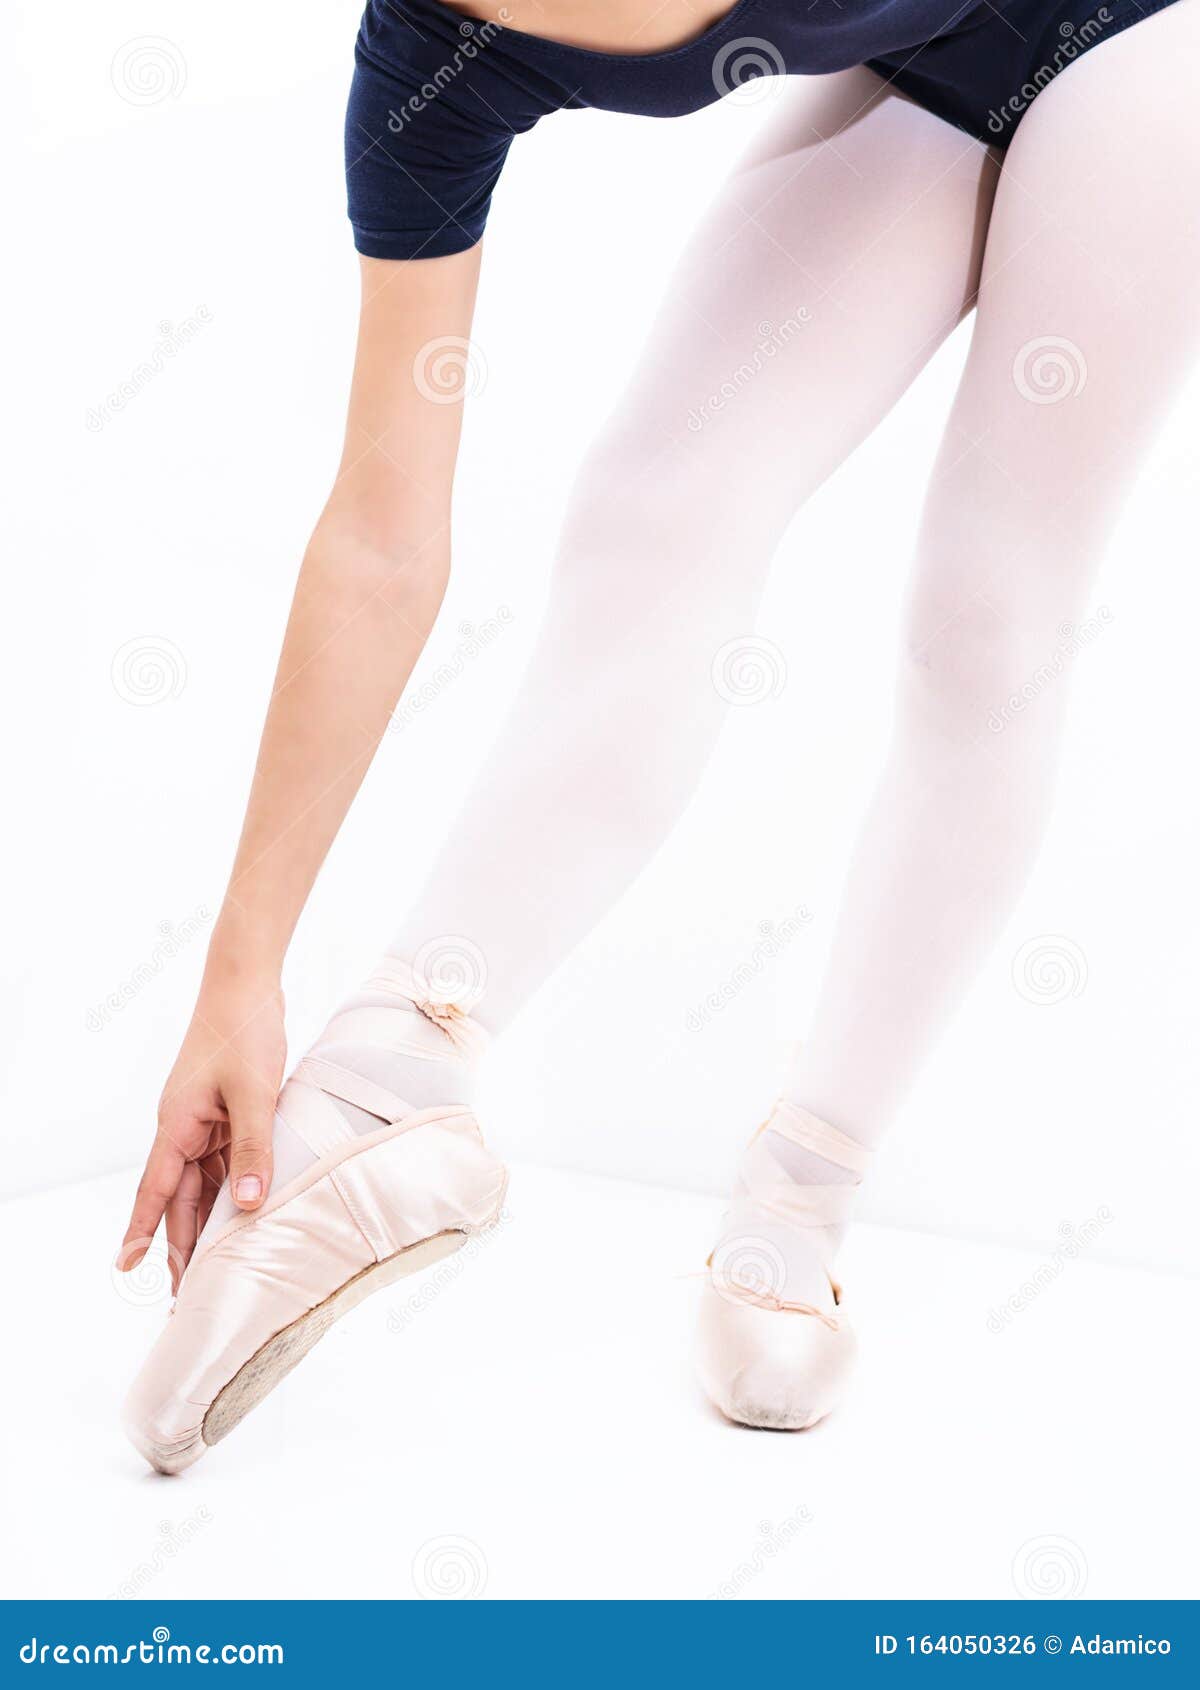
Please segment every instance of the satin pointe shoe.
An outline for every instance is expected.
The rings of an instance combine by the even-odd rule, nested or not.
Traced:
[[[123,1420],[128,1437],[150,1464],[163,1473],[179,1473],[221,1440],[290,1372],[336,1320],[372,1293],[449,1255],[500,1217],[507,1181],[506,1169],[485,1147],[477,1121],[466,1106],[451,1104],[410,1112],[403,1100],[338,1063],[338,1048],[390,1040],[395,1050],[421,1044],[423,1018],[408,1008],[354,1009],[339,1014],[281,1092],[277,1111],[319,1159],[269,1197],[260,1210],[237,1216],[201,1239],[183,1277],[169,1318],[126,1398]],[[422,1006],[422,1011],[465,1049],[486,1033],[450,1005]],[[359,1136],[331,1100],[337,1096],[380,1119],[379,1131]]]
[[[697,1373],[709,1398],[729,1420],[751,1427],[806,1431],[830,1413],[841,1399],[856,1358],[857,1342],[848,1320],[843,1290],[824,1266],[822,1296],[801,1301],[788,1296],[787,1232],[804,1228],[817,1260],[825,1262],[828,1234],[824,1229],[844,1227],[870,1156],[864,1147],[795,1104],[781,1099],[744,1151],[721,1239],[710,1257],[701,1305],[696,1350]],[[767,1129],[854,1175],[853,1181],[834,1185],[802,1185],[789,1176],[765,1141]]]

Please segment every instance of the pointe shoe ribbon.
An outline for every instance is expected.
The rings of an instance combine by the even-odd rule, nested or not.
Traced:
[[[405,1062],[445,1062],[447,1038],[456,1055],[470,1063],[481,1057],[490,1041],[487,1031],[469,1014],[467,1002],[435,1002],[429,995],[429,981],[400,958],[385,956],[361,988],[365,995],[386,1000],[340,1010],[332,1019],[317,1042],[297,1066],[293,1079],[310,1091],[348,1103],[388,1123],[396,1123],[413,1112],[413,1103],[362,1073],[361,1052],[388,1053]],[[288,1121],[319,1154],[327,1145],[320,1118],[321,1100],[312,1096],[298,1105],[307,1118],[304,1122]],[[314,1131],[320,1142],[312,1144]]]
[[[447,993],[423,970],[412,966],[397,957],[386,956],[378,965],[366,984],[366,988],[392,994],[415,1005],[422,1015],[439,1027],[464,1054],[473,1057],[481,1057],[489,1041],[489,1034],[470,1014],[479,993],[461,985]]]
[[[755,1132],[739,1163],[734,1201],[746,1200],[792,1227],[819,1228],[846,1225],[857,1196],[858,1184],[870,1166],[870,1151],[825,1121],[786,1099],[780,1099]],[[767,1130],[857,1177],[854,1181],[835,1184],[800,1183],[787,1172],[767,1142]]]
[[[773,1312],[788,1312],[814,1317],[832,1331],[838,1331],[842,1323],[838,1317],[807,1302],[789,1300],[766,1288],[747,1283],[723,1280],[716,1288],[723,1295],[729,1295],[735,1301]],[[830,1280],[836,1302],[840,1303],[842,1294],[840,1285]],[[711,1273],[713,1253],[706,1260],[706,1269]],[[710,1277],[706,1274],[692,1277]]]

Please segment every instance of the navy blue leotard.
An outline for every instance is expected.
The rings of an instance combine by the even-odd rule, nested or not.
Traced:
[[[938,116],[999,147],[1006,146],[1021,115],[1043,86],[1076,58],[1172,0],[842,0],[737,0],[728,14],[697,38],[669,51],[625,55],[572,47],[488,22],[468,20],[439,0],[369,0],[356,45],[356,68],[345,126],[349,209],[359,251],[380,258],[434,257],[468,249],[483,233],[491,197],[513,138],[553,111],[590,107],[664,118],[689,113],[715,101],[750,74],[821,74],[864,64]]]

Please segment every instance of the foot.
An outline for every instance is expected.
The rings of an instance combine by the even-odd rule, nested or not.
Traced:
[[[464,1103],[435,1103],[418,1109],[361,1070],[359,1038],[378,1034],[435,1073],[441,1051],[415,1024],[424,1018],[409,1006],[344,1010],[283,1089],[278,1117],[310,1153],[307,1165],[274,1188],[260,1210],[211,1220],[186,1268],[168,1322],[129,1393],[123,1418],[129,1438],[154,1467],[169,1474],[186,1468],[229,1431],[303,1358],[334,1321],[372,1292],[443,1257],[499,1218],[507,1172],[485,1147],[475,1115]],[[437,1013],[452,1023],[456,1048],[469,1048],[476,1031],[467,1014],[442,1005]]]
[[[830,1272],[833,1244],[840,1235],[867,1160],[865,1148],[786,1100],[778,1104],[744,1153],[733,1198],[720,1239],[709,1260],[698,1329],[697,1367],[705,1392],[727,1418],[743,1425],[780,1430],[806,1430],[825,1417],[841,1398],[856,1356],[856,1341],[847,1319],[843,1293]],[[816,1183],[800,1183],[793,1176],[802,1164]]]

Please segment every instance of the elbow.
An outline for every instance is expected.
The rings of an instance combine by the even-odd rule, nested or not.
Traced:
[[[333,599],[345,613],[374,604],[420,623],[431,623],[441,605],[450,575],[449,520],[357,517],[351,520],[328,511],[320,520],[307,546],[301,576],[301,585]]]

